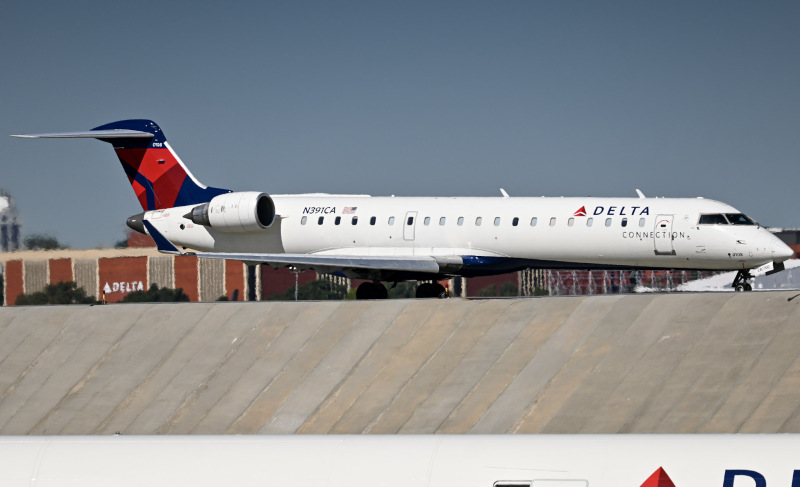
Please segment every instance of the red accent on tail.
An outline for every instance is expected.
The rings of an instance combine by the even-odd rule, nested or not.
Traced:
[[[174,207],[180,190],[188,175],[169,150],[165,148],[150,148],[146,149],[118,148],[116,152],[119,158],[126,166],[126,172],[138,199],[145,209],[162,209]],[[149,180],[155,195],[154,207],[148,208],[146,190],[144,186]],[[147,180],[137,180],[137,173]]]

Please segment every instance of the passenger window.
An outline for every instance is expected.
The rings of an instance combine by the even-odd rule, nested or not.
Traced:
[[[482,221],[482,217],[477,217],[475,221],[475,225],[477,226],[481,226]]]
[[[376,217],[374,216],[373,215],[370,219],[370,225],[374,225],[373,226],[376,224]]]
[[[306,225],[307,221],[307,216],[303,216],[301,219],[301,225]]]
[[[611,218],[607,218],[605,222],[605,226],[608,227],[610,227],[612,223],[612,219]]]
[[[424,225],[427,226],[430,224],[431,218],[429,217],[425,217],[424,220]]]
[[[393,225],[395,221],[395,217],[393,216],[388,218],[388,225]]]
[[[494,226],[499,226],[501,221],[501,219],[500,217],[496,217],[494,220]]]
[[[645,225],[645,217],[644,219],[643,217],[639,219],[639,227],[642,227],[642,229]]]
[[[318,219],[318,225],[322,225],[324,220],[324,217],[322,216],[321,215]]]
[[[357,225],[358,220],[358,216],[353,216],[352,219],[352,225]]]
[[[413,216],[409,216],[407,219],[407,225],[409,226],[413,225],[414,221],[414,217]]]
[[[532,217],[531,219],[530,226],[532,226],[532,227],[537,225],[538,218],[536,217]]]
[[[514,217],[512,221],[512,226],[516,227],[517,225],[518,227],[519,219],[518,217]]]
[[[446,221],[446,217],[441,217],[439,221],[439,225],[441,226],[445,225]]]
[[[621,222],[621,226],[624,227],[626,227],[628,222],[628,220],[627,218],[623,218]]]
[[[341,217],[339,216],[338,215],[335,219],[335,225],[339,225],[341,221]]]
[[[556,219],[555,217],[551,217],[550,222],[550,226],[552,227],[556,225]]]
[[[572,227],[574,224],[574,220],[576,220],[572,217],[571,216],[568,220],[568,226]]]
[[[464,217],[459,217],[457,221],[457,225],[460,226],[462,226],[464,222]]]
[[[587,227],[591,227],[593,224],[593,217],[592,219],[591,217],[587,219]]]

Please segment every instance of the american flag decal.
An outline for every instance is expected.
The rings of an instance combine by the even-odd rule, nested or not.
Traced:
[[[343,212],[343,214],[353,214],[356,212],[357,208],[358,207],[344,207]]]

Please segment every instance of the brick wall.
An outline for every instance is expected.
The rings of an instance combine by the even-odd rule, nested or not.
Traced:
[[[229,300],[243,301],[246,299],[245,288],[245,267],[242,262],[229,260],[225,260],[225,293]]]
[[[277,294],[281,294],[285,292],[289,289],[293,289],[295,285],[295,274],[287,268],[281,268],[275,269],[266,265],[261,265],[261,281],[262,299]],[[315,271],[308,270],[300,272],[298,281],[300,286],[315,281],[317,276]]]
[[[19,295],[24,294],[23,275],[23,262],[19,260],[15,260],[6,262],[4,273],[4,288],[5,300],[4,305],[11,305],[15,304],[16,300]]]
[[[104,290],[107,302],[119,302],[125,296],[131,292],[141,290],[147,290],[148,284],[147,277],[147,257],[118,257],[114,258],[99,258],[98,263],[99,284],[101,297]]]
[[[198,258],[195,256],[176,256],[174,259],[174,274],[175,288],[181,288],[185,294],[189,297],[190,301],[199,301],[198,288]]]
[[[72,265],[72,259],[51,259],[49,262],[49,284],[56,284],[60,282],[65,282],[74,281]]]

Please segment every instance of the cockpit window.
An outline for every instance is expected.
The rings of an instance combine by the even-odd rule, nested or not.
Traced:
[[[740,213],[729,213],[727,214],[706,214],[700,215],[699,224],[720,225],[757,225],[754,221],[745,215]]]
[[[699,224],[707,224],[726,225],[729,223],[723,214],[704,214],[699,217]]]
[[[731,224],[736,225],[757,225],[754,221],[745,215],[740,213],[734,213],[736,214],[730,213],[725,215]]]

